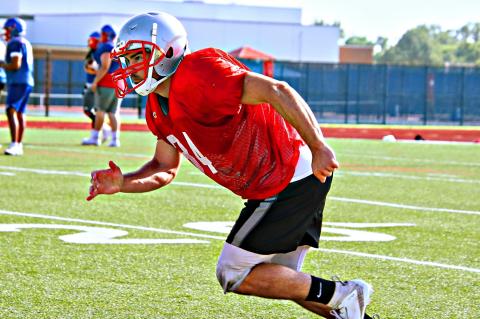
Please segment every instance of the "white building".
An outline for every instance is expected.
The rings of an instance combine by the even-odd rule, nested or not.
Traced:
[[[55,0],[9,0],[0,2],[1,24],[9,16],[22,16],[27,21],[28,31],[28,38],[34,46],[56,46],[76,48],[84,48],[89,34],[107,23],[119,29],[123,22],[133,15],[153,11],[164,11],[176,16],[185,26],[189,35],[190,46],[192,50],[208,47],[215,47],[228,51],[247,45],[274,56],[278,60],[309,62],[322,62],[337,63],[339,58],[339,48],[338,43],[340,32],[337,27],[323,26],[306,26],[301,24],[302,8],[280,8],[274,7],[209,4],[201,1],[185,1],[129,0],[83,0],[77,1]]]

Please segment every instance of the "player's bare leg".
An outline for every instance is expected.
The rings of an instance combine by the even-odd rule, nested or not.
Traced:
[[[103,125],[104,121],[105,112],[101,111],[97,111],[96,114],[95,119],[94,130],[99,131],[101,130]]]
[[[269,264],[265,263],[255,266],[250,273],[235,292],[242,294],[274,299],[282,299],[291,300],[296,302],[308,310],[327,318],[333,318],[330,314],[331,307],[318,303],[305,301],[309,293],[311,282],[311,276],[307,274],[296,271],[284,266],[276,264]]]
[[[17,141],[17,125],[15,115],[16,112],[14,108],[10,107],[7,110],[7,116],[9,127],[11,138],[12,143],[18,142]]]
[[[16,139],[17,144],[18,143],[22,143],[24,131],[26,126],[26,122],[23,113],[17,112],[16,113],[18,127]]]
[[[97,111],[95,115],[95,120],[94,125],[89,138],[84,138],[82,141],[82,145],[95,145],[97,146],[101,144],[100,138],[99,137],[99,133],[102,129],[102,128],[104,121],[104,116],[105,112],[99,111]]]
[[[119,127],[119,119],[116,113],[110,113],[110,112],[106,114],[108,114],[108,119],[109,117],[110,124],[112,131],[117,131]]]
[[[14,108],[11,107],[7,109],[7,115],[9,126],[10,133],[11,137],[11,142],[8,148],[4,152],[4,154],[9,155],[23,155],[23,147],[21,142],[23,135],[24,124],[23,120],[23,116],[21,116],[21,113],[17,113]]]
[[[117,110],[118,111],[114,113],[108,112],[108,117],[110,122],[112,139],[109,145],[109,146],[114,147],[119,147],[120,145],[120,120],[119,111]]]

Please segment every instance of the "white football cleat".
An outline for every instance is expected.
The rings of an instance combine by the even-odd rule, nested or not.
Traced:
[[[111,147],[120,147],[121,144],[119,139],[112,139],[108,146]]]
[[[21,143],[17,143],[17,156],[20,156],[24,154],[23,149],[23,144]]]
[[[101,142],[97,137],[97,139],[90,137],[88,138],[84,138],[82,141],[82,145],[91,145],[98,146],[102,143]]]
[[[6,150],[5,148],[4,154],[7,155],[15,156],[19,156],[23,155],[23,147],[21,143],[18,143],[12,142]]]
[[[101,141],[102,145],[104,143],[111,137],[112,133],[111,129],[108,125],[104,125],[101,132],[102,132],[102,137]]]
[[[362,280],[357,279],[349,281],[336,283],[336,289],[333,297],[329,304],[333,308],[331,314],[337,319],[363,319],[365,315],[366,306],[371,302],[371,294],[373,293],[373,289],[371,285]]]

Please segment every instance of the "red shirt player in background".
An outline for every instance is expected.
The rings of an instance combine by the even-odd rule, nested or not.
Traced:
[[[123,97],[134,90],[141,95],[149,95],[145,114],[148,126],[158,138],[154,157],[137,171],[125,174],[111,161],[108,169],[92,172],[89,200],[100,194],[148,192],[167,185],[175,178],[180,162],[180,153],[204,173],[221,185],[247,200],[225,243],[217,265],[217,277],[224,291],[269,298],[292,300],[309,310],[326,318],[363,319],[373,290],[370,285],[361,280],[342,282],[328,280],[300,272],[308,247],[318,247],[323,209],[334,171],[339,165],[332,150],[326,143],[316,120],[305,101],[288,84],[251,72],[242,64],[221,50],[209,48],[189,53],[185,28],[175,17],[165,13],[150,13],[134,16],[121,29],[112,57],[120,62],[121,68],[112,74],[115,81],[123,81],[123,85],[117,89],[117,96]]]

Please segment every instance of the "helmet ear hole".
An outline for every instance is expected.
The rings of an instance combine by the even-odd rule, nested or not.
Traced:
[[[165,55],[167,59],[168,58],[171,58],[173,55],[173,49],[171,46],[167,51]]]

